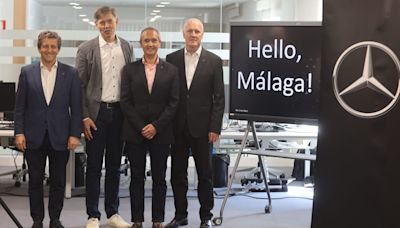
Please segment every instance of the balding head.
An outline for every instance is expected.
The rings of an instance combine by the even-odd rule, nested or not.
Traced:
[[[195,18],[190,18],[184,23],[183,32],[183,36],[185,40],[185,45],[186,49],[189,53],[193,53],[197,51],[201,45],[201,42],[203,37],[204,29],[203,24],[199,19]]]

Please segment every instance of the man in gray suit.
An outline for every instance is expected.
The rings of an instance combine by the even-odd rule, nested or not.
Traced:
[[[133,56],[132,49],[127,41],[117,36],[115,32],[117,26],[118,20],[115,9],[107,6],[98,8],[94,15],[96,26],[100,32],[99,36],[80,45],[78,51],[76,59],[76,65],[81,80],[82,94],[83,128],[86,140],[87,165],[86,180],[86,204],[88,217],[87,228],[99,228],[100,213],[98,209],[99,196],[100,192],[100,181],[104,152],[106,169],[105,180],[105,209],[108,220],[107,223],[114,227],[127,227],[131,226],[118,215],[119,197],[120,166],[122,153],[121,131],[123,118],[119,103],[120,99],[121,70],[124,65],[130,62]]]

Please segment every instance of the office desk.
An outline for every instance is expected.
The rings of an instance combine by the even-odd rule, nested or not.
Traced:
[[[302,159],[306,161],[305,170],[309,169],[309,160],[316,160],[316,155],[311,155],[308,145],[308,141],[316,141],[318,136],[318,131],[317,127],[295,128],[289,128],[285,131],[269,132],[257,132],[254,121],[248,120],[245,132],[235,131],[223,131],[221,134],[221,140],[225,139],[242,140],[238,152],[238,156],[235,162],[235,164],[229,176],[227,189],[220,209],[220,215],[213,218],[213,223],[216,225],[221,225],[223,220],[223,213],[227,200],[231,193],[230,193],[232,185],[242,154],[249,154],[256,155],[258,158],[260,170],[265,186],[265,190],[268,197],[268,203],[265,209],[265,213],[271,213],[272,207],[268,177],[268,166],[265,166],[262,157],[268,156],[291,159]],[[285,152],[280,149],[279,143],[276,145],[279,151],[273,150],[265,146],[265,141],[269,145],[272,140],[299,141],[304,141],[300,145],[305,148],[306,154],[300,154]],[[253,147],[248,147],[247,144],[251,139],[255,142]],[[283,149],[295,148],[298,146],[287,145],[289,146]],[[219,146],[223,146],[221,143]]]
[[[75,152],[71,151],[69,159],[67,164],[66,171],[66,178],[65,197],[67,198],[71,198],[72,193],[72,189],[74,185],[75,179]],[[0,138],[1,146],[9,146],[9,138],[14,137],[14,131],[12,130],[1,130],[0,128]]]
[[[306,131],[302,132],[300,128],[297,130],[280,131],[276,132],[257,132],[257,134],[258,138],[264,140],[268,141],[275,140],[286,140],[290,141],[303,140],[317,140],[318,132],[317,130],[313,131]],[[233,131],[226,130],[221,132],[220,139],[231,139],[240,140],[244,138],[244,136],[245,132]],[[252,133],[250,132],[248,137],[252,138]]]
[[[316,160],[316,155],[310,155],[310,149],[313,148],[307,145],[310,141],[312,145],[316,145],[318,134],[317,128],[309,128],[305,129],[299,128],[294,129],[288,129],[287,131],[269,132],[257,132],[257,136],[259,140],[262,140],[262,149],[246,154],[262,155],[272,157],[278,157],[292,159],[301,159],[301,157],[306,158],[305,161],[304,173],[305,177],[310,175],[310,160]],[[221,132],[220,141],[215,144],[215,148],[224,149],[240,149],[240,145],[221,144],[221,140],[241,140],[245,137],[245,132],[225,130]],[[303,143],[297,144],[285,144],[283,143],[279,145],[282,150],[293,149],[305,149],[305,155],[300,157],[294,153],[285,152],[281,151],[269,151],[265,149],[272,140],[299,141]],[[248,138],[251,139],[253,138],[252,134],[250,131]]]

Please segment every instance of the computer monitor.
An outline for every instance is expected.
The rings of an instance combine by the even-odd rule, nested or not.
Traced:
[[[15,83],[11,82],[0,82],[0,113],[1,113],[0,117],[3,118],[11,115],[9,113],[13,113],[15,105],[15,94],[16,96],[15,87]]]
[[[318,121],[319,91],[322,36],[322,28],[320,23],[306,22],[301,23],[293,22],[235,22],[231,24],[230,77],[230,93],[229,118],[234,119],[251,120],[265,122],[273,122],[316,125]]]

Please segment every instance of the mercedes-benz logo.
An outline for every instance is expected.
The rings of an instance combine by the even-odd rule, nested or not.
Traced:
[[[400,63],[395,53],[388,47],[380,43],[372,41],[364,41],[355,44],[346,49],[339,57],[335,65],[333,73],[333,88],[336,98],[340,104],[346,111],[355,116],[362,118],[375,118],[383,115],[390,111],[395,105],[399,99],[400,89]],[[384,95],[391,99],[389,103],[381,109],[377,111],[369,112],[358,111],[346,103],[342,97],[343,95],[355,92],[364,88],[368,88]],[[393,61],[397,71],[396,77],[398,78],[397,90],[395,94],[394,94],[381,83],[374,76],[372,55],[371,54],[371,48],[375,48],[379,49],[389,56]],[[363,69],[361,76],[355,81],[341,91],[339,91],[338,82],[338,73],[341,65],[348,55],[358,49],[367,47]]]

